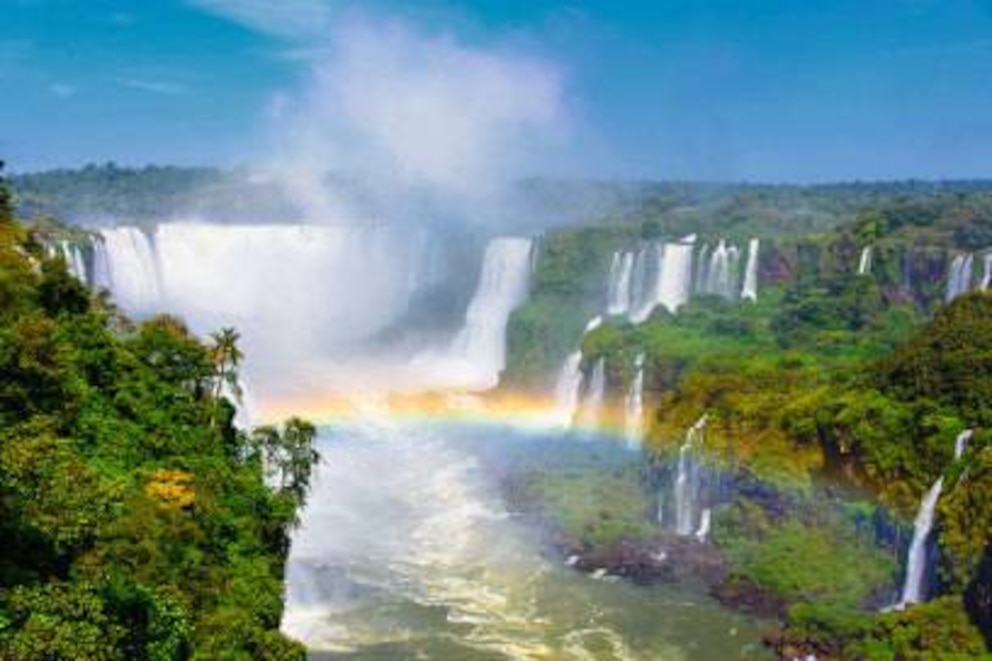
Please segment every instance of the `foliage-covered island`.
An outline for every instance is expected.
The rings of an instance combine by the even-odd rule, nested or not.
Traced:
[[[567,353],[581,347],[585,388],[599,371],[605,384],[606,413],[621,422],[641,364],[648,458],[639,490],[618,486],[616,474],[555,475],[536,472],[525,491],[559,530],[559,540],[588,572],[601,568],[642,581],[702,579],[723,603],[775,617],[781,625],[766,638],[782,658],[857,659],[988,658],[992,649],[992,335],[992,294],[986,290],[992,241],[992,197],[980,187],[856,187],[753,190],[710,201],[650,197],[638,212],[595,225],[549,232],[544,238],[529,301],[514,313],[509,332],[509,364],[503,380],[507,387],[547,391]],[[625,253],[633,255],[696,232],[693,295],[673,310],[660,306],[637,323],[609,308]],[[741,261],[731,266],[738,290],[706,292],[705,255],[721,241],[745,245],[750,236],[761,238],[757,300],[740,296]],[[924,574],[926,603],[898,604],[918,507],[940,478],[941,487]],[[701,479],[707,521],[686,537],[659,522],[688,479]],[[597,314],[604,322],[583,335],[583,326]],[[693,442],[686,433],[696,424],[700,432]]]
[[[304,658],[302,646],[280,634],[284,569],[290,532],[303,500],[316,454],[312,447],[314,428],[300,419],[289,420],[281,430],[265,426],[249,434],[233,427],[234,407],[221,393],[235,391],[238,355],[234,332],[219,333],[210,346],[199,342],[178,319],[161,316],[136,325],[116,311],[108,298],[94,295],[68,273],[63,258],[49,258],[27,230],[13,220],[9,195],[0,185],[0,538],[0,659],[45,659]],[[275,474],[263,476],[263,464]]]

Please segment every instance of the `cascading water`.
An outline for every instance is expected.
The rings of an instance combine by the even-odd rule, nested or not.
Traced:
[[[693,281],[693,258],[695,235],[690,235],[679,241],[650,246],[640,253],[634,269],[637,284],[632,295],[632,306],[629,318],[632,323],[638,324],[644,322],[658,305],[663,305],[668,311],[673,313],[690,298]],[[640,274],[643,279],[636,278]]]
[[[693,268],[693,255],[696,235],[689,235],[678,242],[665,244],[663,252],[659,281],[657,288],[658,293],[657,302],[663,305],[672,313],[676,312],[678,308],[688,301],[691,292]]]
[[[983,264],[983,275],[980,284],[981,289],[986,290],[992,286],[992,252],[987,252],[982,256]]]
[[[741,300],[757,301],[759,256],[760,242],[756,237],[749,240],[748,249],[748,255],[745,270],[744,281],[741,293]]]
[[[614,254],[610,270],[609,278],[607,314],[613,316],[626,315],[631,305],[631,282],[635,259],[634,253],[627,251],[619,251]]]
[[[871,273],[872,267],[872,262],[873,250],[871,245],[864,247],[861,252],[858,268],[858,275],[867,275]]]
[[[736,246],[728,245],[725,240],[721,239],[709,258],[709,264],[702,291],[706,293],[714,294],[730,299],[735,299],[738,294],[738,272],[739,252]]]
[[[971,286],[973,263],[973,255],[969,253],[967,254],[960,254],[954,257],[949,267],[947,278],[947,285],[945,298],[946,302],[950,302],[959,296],[969,291]]]
[[[914,523],[914,534],[912,539],[908,556],[905,581],[899,605],[905,605],[922,601],[925,597],[924,590],[924,581],[927,564],[927,546],[933,524],[936,506],[942,490],[943,482],[942,476],[932,486],[924,496]]]
[[[703,244],[696,258],[696,263],[693,288],[695,292],[707,292],[707,280],[708,276],[710,248],[709,244]]]
[[[97,282],[98,285],[106,285],[112,292],[117,302],[127,311],[139,314],[149,313],[163,308],[165,302],[162,297],[157,257],[149,235],[136,227],[121,227],[101,231],[107,262],[106,283]]]
[[[712,513],[710,508],[704,508],[701,513],[700,518],[700,522],[698,527],[694,534],[696,540],[702,543],[706,542],[710,533]]]
[[[895,608],[901,608],[926,599],[925,580],[928,564],[928,545],[933,526],[937,504],[943,488],[943,475],[930,488],[922,500],[914,524],[914,532],[908,555],[905,579],[900,601]],[[963,456],[968,441],[973,433],[971,429],[966,429],[955,438],[954,459],[958,460]]]
[[[594,364],[590,377],[589,382],[582,405],[580,416],[583,426],[594,431],[600,424],[604,406],[606,387],[605,358],[599,358]]]
[[[645,355],[642,353],[637,355],[634,361],[634,372],[630,388],[625,401],[625,435],[628,446],[635,448],[641,445],[643,434],[643,392]]]
[[[684,443],[680,447],[676,478],[673,491],[673,497],[675,512],[675,533],[681,536],[689,536],[695,532],[700,522],[700,505],[702,486],[702,467],[694,457],[694,452],[703,441],[707,417],[704,415],[688,429]]]
[[[354,348],[397,320],[408,308],[414,288],[438,281],[447,267],[438,236],[416,228],[381,225],[225,225],[196,222],[163,223],[148,232],[131,226],[105,229],[92,242],[92,286],[109,289],[126,312],[136,315],[164,312],[178,314],[201,336],[227,325],[239,329],[243,350],[250,358],[243,370],[247,379],[258,388],[261,398],[298,396],[316,389],[334,390],[343,378],[353,387],[356,372],[369,384],[384,379],[395,385],[400,377],[394,366],[387,375]],[[486,342],[485,321],[478,309],[472,312],[460,349],[474,351]],[[527,241],[523,239],[522,277],[527,282]],[[501,332],[499,344],[487,366],[502,356]],[[401,375],[412,381],[422,378],[418,372]]]
[[[512,311],[525,300],[528,292],[530,269],[531,239],[521,238],[497,238],[490,241],[486,248],[479,285],[467,311],[465,325],[453,341],[447,361],[457,367],[458,372],[454,377],[454,383],[463,387],[482,390],[498,385],[499,375],[505,365],[506,344],[505,339],[506,325]]]
[[[83,254],[79,246],[66,240],[58,242],[57,251],[63,258],[70,273],[84,284],[88,284],[87,269]]]
[[[555,389],[555,421],[563,427],[571,427],[578,407],[583,377],[581,370],[582,356],[581,348],[569,354],[558,374]],[[587,323],[583,333],[583,337],[600,326],[603,320],[601,316],[596,316]]]

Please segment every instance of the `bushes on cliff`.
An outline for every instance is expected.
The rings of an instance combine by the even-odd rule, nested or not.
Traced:
[[[0,659],[303,658],[303,647],[279,635],[283,571],[289,531],[304,495],[314,460],[312,427],[298,420],[257,440],[232,427],[232,405],[215,397],[216,381],[227,376],[215,362],[215,354],[173,317],[156,317],[136,326],[118,315],[69,276],[62,259],[46,259],[13,222],[0,225],[0,472]],[[261,452],[287,476],[274,490],[263,482]]]

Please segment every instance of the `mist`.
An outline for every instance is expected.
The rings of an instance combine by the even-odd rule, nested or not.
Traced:
[[[293,54],[307,70],[300,90],[276,92],[269,103],[267,122],[272,148],[271,168],[312,223],[373,216],[377,219],[415,216],[496,225],[512,216],[508,211],[519,207],[514,185],[522,178],[548,170],[566,149],[572,119],[562,70],[549,59],[496,47],[470,46],[449,33],[433,33],[397,19],[350,16],[331,31],[326,44]]]

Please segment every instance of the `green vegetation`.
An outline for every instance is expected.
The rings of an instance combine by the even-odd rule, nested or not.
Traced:
[[[200,342],[177,319],[161,316],[135,325],[68,275],[63,260],[45,258],[39,245],[14,221],[5,189],[0,190],[0,439],[0,659],[118,659],[233,658],[303,659],[303,647],[278,633],[282,609],[282,579],[290,532],[306,493],[315,456],[313,427],[300,419],[246,433],[232,427],[234,407],[220,395],[222,385],[235,383],[239,358],[234,331],[224,330],[210,347]],[[269,487],[263,479],[263,461],[274,473]]]
[[[648,517],[654,506],[649,494],[637,481],[634,467],[627,466],[604,471],[596,467],[576,468],[558,471],[544,471],[532,473],[524,486],[524,498],[528,501],[538,503],[542,513],[570,546],[588,549],[605,546],[621,540],[647,539],[657,534],[658,529]]]
[[[737,191],[731,199],[721,192],[693,195],[672,190],[629,215],[595,229],[562,230],[548,236],[546,262],[539,264],[532,299],[512,320],[507,386],[535,383],[558,368],[566,352],[575,349],[584,321],[601,309],[611,252],[657,233],[670,237],[696,231],[739,241],[777,227],[786,232],[762,243],[761,290],[757,304],[697,296],[674,315],[659,310],[643,325],[612,319],[583,339],[584,366],[603,358],[611,391],[624,392],[629,385],[635,356],[645,353],[645,400],[652,411],[647,445],[656,462],[673,462],[687,428],[705,412],[708,418],[705,445],[712,466],[749,484],[761,483],[758,494],[742,492],[716,511],[713,540],[730,563],[731,583],[762,591],[783,606],[783,637],[777,647],[784,657],[817,653],[820,658],[935,658],[953,649],[970,658],[987,653],[992,640],[992,434],[992,294],[976,291],[944,306],[945,277],[954,254],[992,247],[992,196],[980,186],[953,190],[911,186],[898,191],[855,187]],[[945,477],[937,524],[941,549],[937,600],[899,613],[879,614],[901,581],[897,551],[905,547],[920,498],[940,476]],[[559,509],[562,527],[584,532],[597,514],[571,505],[553,489],[545,496]],[[814,507],[825,481],[846,495],[839,505]],[[953,460],[954,440],[965,427],[976,430],[961,461]],[[864,246],[873,246],[872,273],[857,275],[858,254]],[[639,535],[636,504],[632,518],[618,534]],[[553,365],[538,362],[541,352],[555,352]]]

